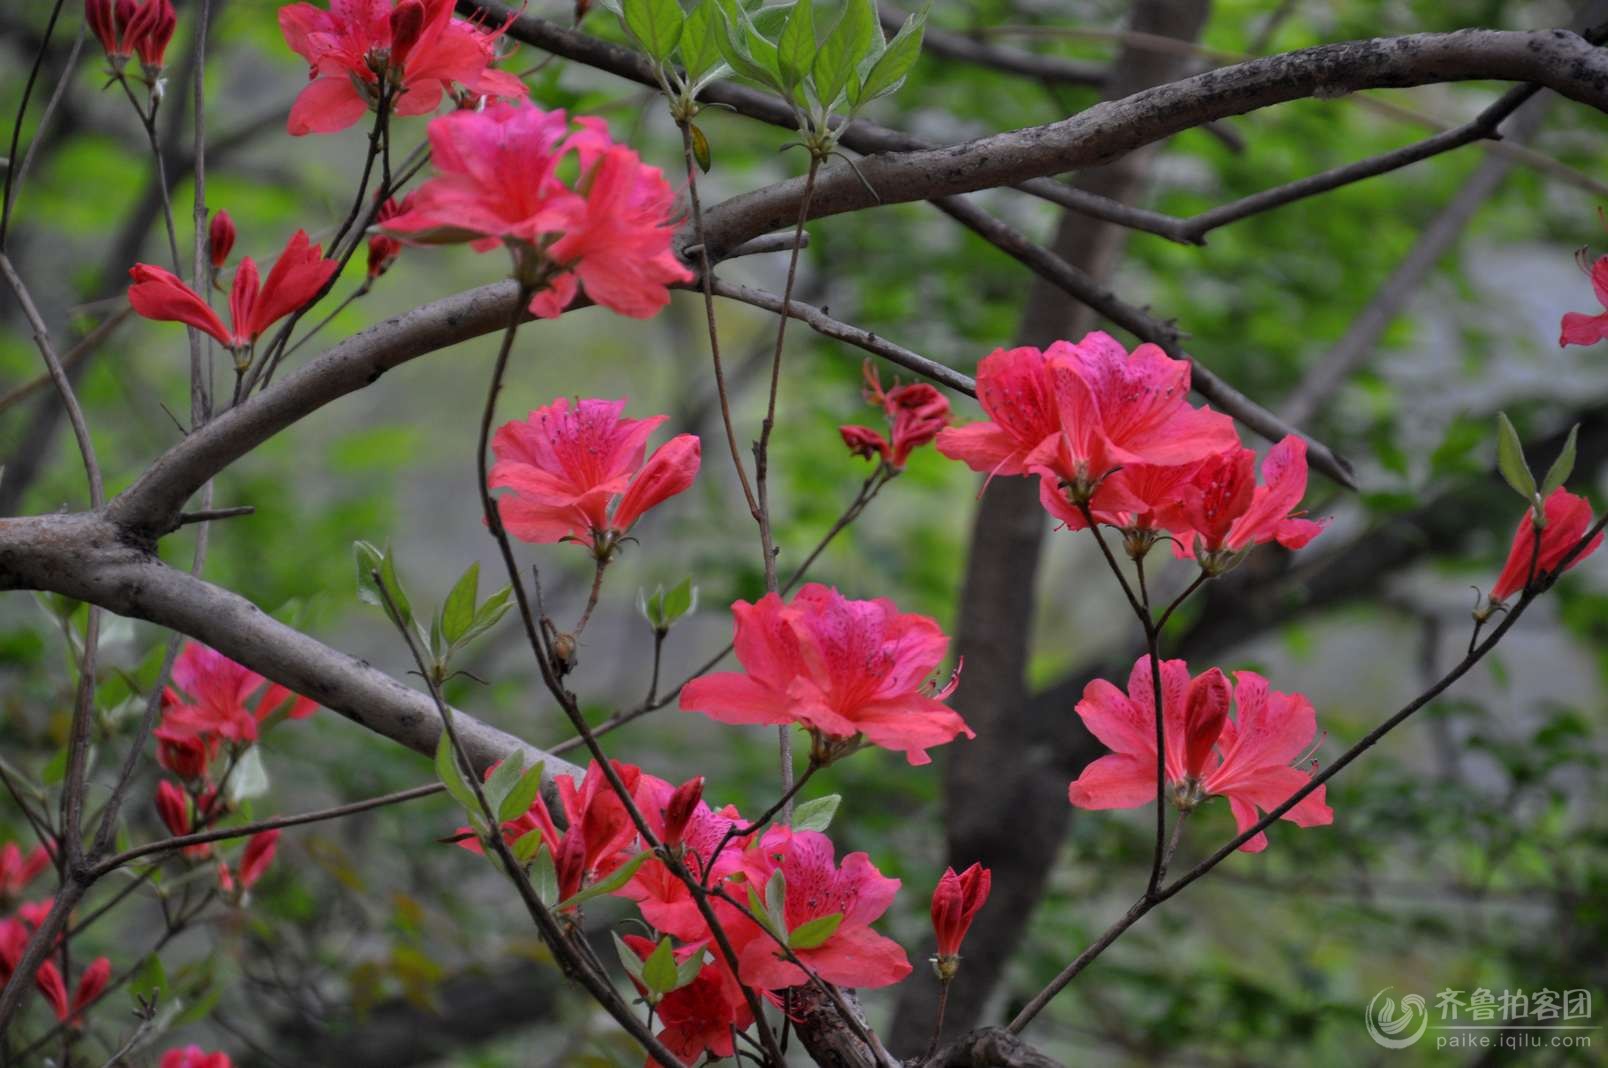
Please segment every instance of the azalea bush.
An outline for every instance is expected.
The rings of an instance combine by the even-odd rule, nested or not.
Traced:
[[[0,522],[0,580],[27,618],[8,630],[0,859],[0,1064],[275,1064],[295,1040],[272,998],[314,1021],[311,1063],[443,1057],[415,1017],[471,1020],[463,1045],[577,1008],[546,1063],[1046,1066],[1103,1041],[1136,1059],[1317,1030],[1311,1011],[1207,961],[1164,955],[1147,972],[1109,961],[1159,923],[1170,936],[1208,927],[1210,886],[1348,863],[1396,835],[1428,851],[1463,814],[1496,844],[1458,861],[1491,884],[1509,854],[1568,911],[1579,900],[1543,860],[1603,835],[1576,803],[1595,753],[1591,721],[1557,714],[1512,754],[1461,701],[1503,671],[1501,647],[1558,602],[1565,624],[1601,640],[1604,598],[1588,584],[1608,519],[1590,498],[1608,435],[1583,379],[1567,411],[1459,414],[1425,463],[1405,454],[1415,414],[1366,364],[1406,298],[1510,167],[1527,164],[1572,190],[1551,247],[1590,236],[1583,195],[1608,191],[1564,156],[1495,152],[1422,237],[1334,353],[1302,363],[1249,290],[1281,289],[1284,319],[1321,302],[1260,224],[1421,160],[1533,125],[1549,97],[1600,138],[1608,78],[1603,28],[1386,26],[1409,37],[1360,41],[1345,21],[1234,20],[1232,50],[1203,44],[1208,5],[1137,2],[1121,22],[990,4],[963,33],[940,11],[879,12],[871,1],[615,0],[551,10],[471,0],[342,0],[234,10],[216,0],[57,0],[23,43],[0,238],[17,339],[44,373],[0,402],[40,406],[0,497],[33,505]],[[1380,581],[1473,529],[1487,532],[1473,605],[1410,609],[1454,642],[1357,719],[1324,706],[1317,658],[1238,655],[1235,643],[1336,603],[1400,604]],[[1278,185],[1229,119],[1333,113],[1348,92],[1493,79],[1515,83],[1456,129]],[[93,181],[51,141],[85,107],[134,147],[150,188],[91,301],[65,300],[75,271],[37,241],[59,184]],[[366,390],[405,403],[387,372],[427,356],[450,367],[418,410],[416,455],[381,436],[348,497],[322,483],[351,452],[319,418]],[[279,55],[263,160],[237,162],[216,111],[233,100],[230,33]],[[1496,752],[1509,797],[1412,794],[1423,779],[1387,754],[1418,729],[1435,729],[1449,761]],[[1543,345],[1593,359],[1608,333],[1608,259],[1579,254],[1602,315],[1549,291]],[[162,377],[113,399],[83,372],[119,329],[149,338]],[[275,206],[243,191],[254,166],[338,158],[331,196]],[[446,976],[429,943],[470,946],[489,928],[534,964],[505,976]],[[1159,146],[1171,139],[1219,165],[1219,184],[1148,194]],[[969,233],[955,263],[898,235],[925,201]],[[1147,1038],[1071,1034],[1065,1008],[1079,993],[1101,1016],[1159,1019]],[[1050,85],[1051,105],[980,95],[933,69]],[[1061,669],[1080,642],[1097,661],[1029,700],[1027,677]],[[1146,234],[1148,281],[1117,274],[1111,249]],[[1031,624],[1041,554],[1057,584],[1038,643]],[[1074,811],[1080,883],[1050,878]],[[522,1007],[481,1016],[456,1006],[506,986]],[[76,444],[31,490],[56,420]],[[1205,280],[1190,263],[1210,233],[1230,254]],[[429,525],[455,517],[475,541],[444,551]],[[411,489],[429,497],[409,525],[389,507]],[[1190,310],[1191,332],[1150,308],[1165,297]],[[1351,377],[1369,417],[1336,415]],[[484,336],[490,365],[445,350]],[[1238,941],[1274,938],[1241,913]],[[952,518],[976,510],[969,550]],[[679,396],[652,399],[668,365]],[[286,980],[289,956],[318,979]]]

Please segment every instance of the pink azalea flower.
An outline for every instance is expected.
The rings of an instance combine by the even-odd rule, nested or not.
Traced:
[[[671,992],[660,1000],[655,1010],[662,1027],[656,1037],[688,1066],[698,1063],[707,1052],[711,1061],[732,1057],[734,1053],[733,1032],[745,1031],[753,1022],[753,1016],[740,989],[716,961],[705,964],[692,982]],[[656,942],[635,934],[626,934],[621,940],[645,961],[656,947]],[[676,953],[679,962],[705,953],[706,947],[702,941],[679,948]],[[656,1068],[657,1062],[649,1056],[646,1068]],[[637,983],[638,990],[646,995],[646,988]]]
[[[874,366],[869,359],[862,365],[866,383],[865,400],[882,408],[892,428],[891,446],[878,432],[859,426],[840,426],[840,433],[853,454],[871,458],[874,454],[895,468],[903,469],[912,450],[933,440],[949,424],[950,410],[947,399],[932,386],[922,383],[904,384],[884,392]]]
[[[1226,450],[1201,462],[1171,508],[1162,509],[1162,523],[1177,534],[1177,556],[1193,555],[1209,570],[1217,572],[1228,567],[1231,556],[1272,540],[1289,549],[1302,548],[1322,531],[1324,523],[1302,518],[1294,511],[1305,492],[1307,479],[1306,442],[1291,434],[1273,446],[1262,463],[1262,485],[1256,483],[1254,450],[1240,448]]]
[[[903,948],[869,926],[886,912],[900,886],[900,880],[882,876],[864,852],[849,853],[838,867],[832,841],[824,834],[778,826],[766,832],[762,844],[745,854],[744,874],[763,902],[771,874],[780,869],[785,881],[784,917],[789,933],[812,920],[836,914],[843,916],[836,930],[819,946],[795,951],[800,961],[824,981],[855,988],[873,988],[895,984],[910,974],[911,966]],[[741,981],[760,989],[773,990],[800,985],[808,980],[803,970],[779,956],[779,946],[751,918],[739,917],[726,905],[731,922],[722,921],[738,948]]]
[[[52,861],[49,853],[44,846],[38,846],[25,854],[15,842],[6,842],[0,849],[0,901],[20,897],[30,883],[51,867]]]
[[[1594,315],[1570,312],[1564,315],[1561,321],[1559,347],[1571,345],[1593,345],[1608,338],[1608,255],[1597,259],[1588,272],[1597,301],[1603,306],[1604,312]],[[1582,259],[1581,267],[1585,271],[1585,265]]]
[[[402,250],[402,242],[382,232],[374,232],[369,239],[367,249],[367,263],[366,278],[369,283],[384,275],[399,257]],[[399,202],[394,198],[387,198],[380,206],[375,217],[375,226],[382,226],[391,219],[411,210],[412,200],[411,195]]]
[[[1196,462],[1177,465],[1129,464],[1107,477],[1097,489],[1090,503],[1091,513],[1097,523],[1118,528],[1123,532],[1130,555],[1141,556],[1172,526],[1185,529],[1176,523],[1168,524],[1165,519],[1201,464]],[[1081,510],[1070,502],[1057,475],[1040,475],[1040,501],[1042,506],[1067,529],[1075,531],[1088,527]]]
[[[323,258],[321,245],[311,244],[305,231],[299,229],[291,238],[261,285],[255,260],[246,256],[237,268],[230,296],[231,325],[227,327],[204,299],[172,273],[159,267],[139,262],[129,270],[134,283],[127,294],[136,313],[153,320],[182,322],[205,332],[233,351],[249,348],[261,334],[279,320],[303,307],[317,294],[339,267],[338,261]]]
[[[589,543],[596,555],[607,556],[648,509],[690,487],[700,466],[700,440],[693,434],[680,434],[659,447],[644,464],[647,438],[669,417],[661,415],[639,420],[622,417],[626,400],[582,399],[573,404],[566,398],[560,398],[530,414],[527,420],[509,422],[498,429],[491,444],[497,460],[489,472],[489,487],[513,490],[497,502],[503,523],[508,532],[527,542],[549,543],[572,539]]]
[[[163,699],[165,709],[162,727],[175,742],[182,738],[199,739],[204,751],[219,739],[237,743],[255,742],[260,724],[290,700],[286,715],[292,719],[302,719],[316,711],[316,703],[275,684],[265,686],[268,680],[206,646],[189,641],[175,662],[171,676],[177,688],[166,689]],[[183,773],[193,770],[193,753],[180,758],[185,770],[175,772],[193,780],[200,775]],[[260,690],[261,694],[253,709],[247,705]],[[159,754],[164,740],[159,729]]]
[[[435,111],[450,88],[461,86],[476,96],[525,97],[528,90],[516,76],[495,70],[495,42],[502,31],[488,32],[453,16],[453,0],[332,0],[327,11],[308,3],[292,3],[279,10],[279,23],[287,44],[308,62],[310,80],[293,105],[287,128],[292,135],[335,132],[349,127],[378,104],[382,76],[398,91],[391,104],[391,113],[405,117]]]
[[[943,429],[934,440],[939,453],[989,475],[1025,475],[1027,457],[1046,439],[1060,430],[1059,412],[1048,367],[1048,357],[1071,347],[1067,342],[1056,342],[1046,353],[1031,347],[996,350],[979,363],[976,379],[977,400],[990,421]]]
[[[470,242],[478,252],[505,244],[515,253],[518,274],[536,287],[529,310],[541,317],[555,317],[572,301],[582,284],[593,301],[632,317],[650,317],[668,302],[667,285],[693,277],[671,252],[673,196],[659,169],[643,165],[634,151],[614,144],[600,120],[582,119],[573,133],[564,112],[497,104],[482,111],[462,111],[433,120],[428,130],[437,174],[414,194],[412,207],[384,224],[384,231],[414,244]],[[557,176],[558,165],[571,150],[579,153],[581,174],[572,190]]]
[[[218,878],[220,889],[226,894],[231,895],[251,889],[266,873],[276,854],[281,831],[275,829],[256,833],[248,841],[236,868],[232,869],[225,861],[220,860],[218,866]]]
[[[207,1053],[199,1045],[192,1045],[186,1047],[173,1049],[165,1052],[161,1057],[159,1068],[232,1068],[231,1060],[224,1052]]]
[[[833,588],[809,583],[787,605],[773,592],[755,603],[734,602],[735,652],[745,671],[710,674],[689,683],[680,695],[681,710],[701,712],[718,721],[736,724],[801,724],[816,736],[818,753],[836,754],[862,737],[873,745],[906,752],[910,764],[928,764],[927,748],[949,742],[960,734],[975,736],[958,714],[942,703],[957,683],[932,694],[925,683],[945,656],[948,640],[936,622],[921,615],[900,613],[890,600],[848,600]]]
[[[1312,747],[1316,728],[1314,708],[1303,695],[1271,691],[1265,678],[1247,670],[1235,673],[1234,699],[1239,717],[1229,718],[1229,682],[1216,667],[1192,680],[1184,660],[1168,660],[1161,665],[1166,751],[1167,796],[1178,807],[1190,810],[1212,796],[1226,796],[1237,825],[1242,832],[1305,785],[1311,775],[1294,764]],[[1154,694],[1148,655],[1135,662],[1125,695],[1106,680],[1091,681],[1075,709],[1091,732],[1114,752],[1091,763],[1068,789],[1071,804],[1086,809],[1131,808],[1153,803],[1157,797]],[[1302,827],[1330,824],[1334,815],[1325,802],[1326,788],[1321,786],[1282,817]],[[1257,852],[1266,848],[1266,836],[1260,833],[1241,846],[1242,851]]]
[[[707,870],[710,884],[717,885],[742,865],[742,853],[751,836],[726,837],[730,829],[745,825],[736,807],[728,805],[717,811],[700,799],[692,805],[675,843],[682,847],[682,861],[694,876],[702,880]],[[687,886],[670,872],[668,866],[656,858],[646,861],[619,894],[636,902],[643,916],[655,929],[690,943],[711,937],[708,927]],[[670,844],[680,791],[659,778],[643,773],[635,794],[638,807],[660,840]]]
[[[1504,601],[1524,588],[1531,573],[1531,561],[1535,558],[1535,573],[1538,577],[1555,571],[1561,561],[1585,535],[1592,522],[1591,503],[1583,497],[1572,494],[1560,487],[1552,492],[1545,501],[1546,526],[1542,530],[1539,557],[1535,556],[1534,527],[1531,512],[1527,510],[1517,527],[1507,561],[1490,593],[1491,601]],[[1599,532],[1581,553],[1571,560],[1568,567],[1572,568],[1596,551],[1603,541],[1603,534]]]

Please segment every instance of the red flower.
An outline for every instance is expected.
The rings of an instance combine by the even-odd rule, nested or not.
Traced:
[[[991,871],[976,862],[958,876],[952,867],[946,869],[934,892],[931,904],[931,916],[936,936],[938,963],[941,978],[952,978],[960,947],[975,916],[987,901],[991,886]],[[949,974],[945,977],[946,961]]]
[[[707,1052],[711,1061],[732,1057],[735,1051],[733,1033],[744,1031],[753,1024],[753,1018],[741,989],[718,961],[704,964],[695,980],[661,997],[655,1010],[663,1027],[656,1037],[688,1066],[698,1063]],[[640,935],[628,934],[621,938],[631,950],[645,961],[656,949],[657,943]],[[695,955],[702,957],[706,951],[706,945],[701,941],[676,949],[676,957],[683,962]],[[649,1056],[646,1068],[655,1068],[659,1063]],[[646,996],[647,988],[633,980],[639,991]]]
[[[397,91],[389,110],[404,117],[435,111],[447,91],[457,85],[478,95],[523,98],[528,90],[516,76],[495,70],[495,42],[502,32],[487,32],[464,20],[453,18],[453,0],[403,0],[393,6],[385,0],[332,0],[328,12],[309,3],[292,3],[279,10],[279,24],[288,46],[308,61],[310,81],[292,106],[287,129],[293,135],[342,131],[378,104],[382,77]]]
[[[1292,511],[1304,495],[1307,479],[1306,442],[1291,434],[1273,446],[1262,463],[1262,485],[1256,483],[1254,450],[1233,448],[1205,459],[1182,488],[1175,505],[1161,509],[1161,522],[1176,534],[1178,556],[1193,554],[1208,570],[1222,570],[1228,557],[1274,539],[1289,550],[1303,547],[1321,532],[1323,523],[1305,519]]]
[[[526,421],[511,421],[498,429],[492,443],[497,460],[489,473],[488,486],[513,490],[497,502],[503,523],[510,533],[527,542],[548,543],[572,539],[588,542],[597,554],[606,555],[648,509],[690,487],[698,471],[702,454],[698,437],[680,434],[658,448],[644,465],[646,439],[669,417],[660,415],[640,420],[621,417],[626,400],[582,399],[573,405],[565,397],[531,413]]]
[[[166,753],[165,765],[190,781],[202,777],[220,739],[238,743],[255,742],[260,725],[289,700],[286,716],[292,719],[306,718],[317,708],[316,703],[275,684],[271,685],[261,676],[204,645],[188,642],[175,662],[171,676],[178,689],[170,688],[164,693],[165,710],[162,727],[158,729],[159,757]],[[261,691],[254,708],[247,704]]]
[[[853,426],[840,427],[840,433],[853,454],[870,458],[874,452],[896,468],[903,468],[912,450],[933,440],[947,425],[950,415],[949,402],[932,386],[920,383],[901,385],[884,392],[874,366],[869,359],[862,365],[866,384],[865,396],[867,401],[882,408],[892,426],[892,446],[879,434],[865,427]]]
[[[734,602],[735,652],[745,671],[710,674],[687,684],[680,697],[681,710],[701,712],[720,722],[739,724],[801,724],[829,745],[850,744],[861,736],[875,746],[905,751],[911,764],[929,763],[927,748],[949,742],[958,735],[975,736],[958,714],[942,703],[956,683],[932,694],[925,682],[943,660],[949,640],[932,618],[902,613],[887,599],[860,601],[846,599],[833,588],[808,583],[788,606],[773,592],[755,603]]]
[[[0,848],[0,900],[18,898],[34,879],[51,867],[52,861],[49,853],[44,846],[38,846],[25,855],[15,842],[8,842]]]
[[[650,827],[663,843],[674,841],[682,847],[682,861],[695,878],[703,879],[707,870],[709,884],[717,884],[742,864],[742,853],[751,836],[726,837],[729,830],[746,824],[735,807],[728,805],[717,811],[700,799],[694,800],[678,838],[673,833],[684,804],[696,793],[701,793],[701,779],[690,780],[679,788],[653,775],[642,773],[635,791],[636,803]],[[688,888],[661,860],[649,858],[619,893],[636,902],[645,919],[657,930],[691,943],[711,937],[709,929]]]
[[[266,873],[276,855],[278,842],[281,832],[276,829],[256,833],[248,841],[236,868],[232,870],[225,861],[220,860],[218,866],[218,877],[220,888],[224,893],[231,895],[251,889]]]
[[[1552,492],[1545,501],[1546,526],[1541,531],[1540,552],[1537,558],[1532,514],[1529,510],[1518,524],[1507,561],[1490,593],[1491,601],[1502,602],[1524,588],[1531,573],[1531,561],[1535,558],[1535,573],[1538,577],[1555,571],[1562,560],[1584,536],[1592,521],[1591,503],[1584,498],[1570,493],[1560,487]],[[1602,544],[1604,534],[1598,533],[1582,552],[1569,562],[1569,569],[1579,564]]]
[[[1184,660],[1168,660],[1161,664],[1166,743],[1165,762],[1168,798],[1181,809],[1191,809],[1213,796],[1226,796],[1241,832],[1259,820],[1258,812],[1276,808],[1310,780],[1309,772],[1295,765],[1312,746],[1316,728],[1314,708],[1303,695],[1271,691],[1265,678],[1249,671],[1235,672],[1234,698],[1239,718],[1229,718],[1229,682],[1216,668],[1192,680]],[[1071,804],[1086,809],[1131,808],[1154,802],[1157,795],[1154,696],[1148,655],[1135,662],[1125,695],[1106,680],[1091,681],[1076,709],[1091,732],[1114,752],[1091,763],[1068,789]],[[1331,824],[1334,815],[1325,802],[1325,788],[1321,786],[1282,817],[1304,827]],[[1266,836],[1259,833],[1240,848],[1248,853],[1266,849]]]
[[[164,780],[158,784],[155,803],[158,813],[171,835],[178,837],[190,834],[195,828],[191,799],[184,791],[170,781]],[[211,846],[206,843],[185,847],[182,852],[186,857],[203,858],[211,855]]]
[[[338,261],[323,259],[321,245],[311,245],[304,230],[297,230],[260,286],[257,266],[251,257],[244,258],[236,271],[230,297],[231,327],[227,327],[201,296],[166,269],[138,262],[129,272],[135,283],[129,290],[129,300],[138,314],[153,320],[183,322],[208,334],[235,351],[247,348],[271,325],[310,302],[339,267]]]
[[[384,230],[412,243],[469,243],[479,252],[505,244],[514,251],[522,275],[537,286],[529,309],[538,316],[555,317],[572,301],[582,283],[591,299],[629,317],[650,317],[668,302],[667,285],[693,277],[671,253],[673,194],[659,169],[643,165],[634,151],[614,144],[601,120],[581,119],[573,133],[564,112],[496,104],[481,111],[461,111],[435,119],[429,125],[432,160],[439,173],[414,194],[411,209],[386,222]],[[580,156],[580,176],[572,190],[557,175],[558,165],[572,149]]]
[[[191,1045],[183,1048],[166,1051],[161,1057],[159,1068],[232,1068],[231,1060],[224,1052],[205,1053],[199,1045]]]
[[[138,52],[144,71],[153,76],[163,68],[165,51],[176,26],[176,14],[170,0],[85,0],[86,21],[100,43],[115,71],[120,71],[130,56]]]
[[[104,956],[95,960],[82,974],[71,1001],[69,1003],[65,982],[56,964],[51,961],[44,962],[36,973],[35,981],[43,996],[49,1001],[58,1020],[75,1029],[84,1027],[83,1011],[91,1005],[106,988],[110,975],[110,960]]]
[[[214,213],[209,226],[209,254],[212,267],[216,270],[223,267],[236,241],[237,233],[231,218],[225,210],[220,210]]]
[[[1605,310],[1597,315],[1570,312],[1564,315],[1561,321],[1559,346],[1564,347],[1570,345],[1590,345],[1608,339],[1608,255],[1597,259],[1588,272],[1596,298]],[[1586,270],[1583,258],[1580,266]]]
[[[685,782],[674,791],[665,809],[664,818],[664,829],[660,840],[667,846],[680,845],[686,832],[687,828],[701,801],[705,778],[698,776]]]
[[[899,880],[882,876],[864,852],[851,853],[837,866],[832,841],[824,834],[778,826],[765,833],[762,844],[744,854],[744,873],[764,904],[770,876],[780,869],[786,882],[783,916],[789,932],[823,916],[842,915],[840,923],[824,942],[811,948],[795,950],[797,958],[822,979],[845,987],[872,988],[896,984],[910,973],[911,967],[902,946],[872,930],[869,925],[885,913],[901,884]],[[726,906],[722,922],[738,947],[741,979],[759,989],[774,990],[802,984],[808,979],[799,967],[781,958],[776,942],[751,919]]]

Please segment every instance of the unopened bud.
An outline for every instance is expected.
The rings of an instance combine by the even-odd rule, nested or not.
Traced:
[[[219,209],[212,217],[209,228],[209,252],[211,265],[215,269],[221,268],[227,260],[236,240],[237,232],[232,220],[226,211]]]
[[[688,824],[701,799],[705,780],[701,775],[683,782],[674,792],[665,811],[664,843],[672,846],[681,844]]]
[[[426,12],[420,0],[403,0],[392,11],[390,17],[391,44],[390,53],[392,69],[400,70],[404,65],[408,56],[420,38],[426,19]]]

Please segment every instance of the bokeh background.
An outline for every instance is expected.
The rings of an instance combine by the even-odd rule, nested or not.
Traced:
[[[1608,553],[1568,578],[1484,665],[1331,785],[1333,827],[1275,829],[1266,854],[1237,857],[1134,930],[1061,996],[1032,1036],[1074,1064],[1503,1063],[1500,1051],[1379,1050],[1365,1035],[1362,1009],[1377,991],[1585,989],[1606,996]],[[1608,199],[1604,116],[1555,98],[1517,152],[1356,370],[1304,426],[1357,464],[1360,494],[1313,476],[1307,506],[1332,526],[1297,562],[1270,548],[1236,615],[1182,619],[1174,635],[1213,651],[1192,667],[1254,668],[1315,701],[1328,760],[1462,656],[1474,592],[1494,579],[1518,511],[1493,474],[1494,412],[1506,409],[1543,467],[1572,423],[1584,424],[1574,488],[1602,502],[1608,447],[1608,349],[1556,348],[1557,318],[1594,302],[1573,250],[1608,241],[1596,212]],[[247,1065],[620,1065],[638,1056],[593,1005],[564,985],[501,879],[440,839],[457,824],[450,801],[438,798],[288,833],[252,908],[189,932],[163,952],[171,1038],[226,1048]],[[479,519],[472,453],[495,337],[416,359],[269,442],[216,481],[217,506],[254,505],[255,515],[215,525],[205,577],[401,677],[407,658],[380,613],[355,598],[352,541],[391,544],[416,603],[435,603],[470,562],[502,570]],[[521,331],[500,412],[509,419],[560,396],[612,396],[704,439],[704,470],[694,490],[654,511],[608,582],[573,681],[597,719],[637,701],[646,687],[652,635],[635,608],[636,592],[693,578],[700,606],[667,640],[665,677],[679,679],[730,638],[729,602],[762,590],[757,537],[741,506],[714,403],[700,299],[680,293],[662,316],[640,323],[590,310]],[[1437,217],[1499,149],[1482,144],[1225,227],[1198,249],[1135,234],[1110,282],[1125,298],[1181,325],[1192,353],[1275,410],[1370,307]],[[105,90],[93,40],[69,63],[82,15],[71,1],[47,57],[45,87],[72,80],[18,205],[12,247],[53,325],[66,330],[117,309],[128,263],[164,256],[143,136],[119,93]],[[799,297],[960,370],[1017,335],[1027,272],[923,204],[812,223]],[[269,257],[295,227],[327,235],[346,212],[364,133],[291,140],[282,119],[305,75],[264,0],[217,1],[208,83],[208,199],[240,224],[239,252]],[[1180,216],[1408,142],[1474,115],[1506,87],[1481,83],[1290,103],[1173,138],[1154,161],[1145,203]],[[925,449],[811,573],[854,597],[886,596],[955,630],[980,480]],[[824,534],[868,471],[837,439],[838,424],[876,421],[859,394],[861,352],[790,329],[773,468],[783,569]],[[1074,814],[1023,942],[984,1011],[990,1023],[1006,1016],[1128,905],[1150,865],[1149,813]],[[944,819],[968,798],[945,795],[942,772],[870,750],[829,770],[811,791],[846,796],[833,831],[841,851],[862,849],[906,886],[884,926],[920,959],[927,897],[945,862]],[[1563,2],[1217,2],[1194,63],[1344,39],[1471,26],[1530,28],[1569,24],[1576,11]],[[112,490],[179,437],[188,357],[180,328],[132,319],[74,369]],[[1136,630],[1087,538],[1054,532],[1046,540],[1028,646],[1033,715],[1070,720],[1083,673],[1132,649]],[[307,809],[429,781],[429,763],[327,711],[269,734],[258,815]],[[72,676],[51,605],[26,593],[0,598],[0,757],[45,790],[69,720]],[[1043,82],[929,53],[875,120],[940,141],[1050,121],[1097,101],[1098,90]],[[82,473],[50,391],[13,396],[41,370],[17,307],[0,302],[0,515],[82,507]],[[611,737],[610,752],[672,780],[705,773],[710,797],[756,810],[776,793],[773,732],[722,727],[670,707]],[[1110,60],[1128,9],[1124,2],[981,1],[936,5],[933,25],[1049,56]],[[451,701],[540,745],[568,737],[510,619],[477,646]],[[680,141],[658,98],[600,73],[555,59],[527,78],[540,105],[598,115],[674,177]],[[457,249],[413,250],[292,360],[417,304],[501,277],[504,260]],[[801,171],[786,133],[713,109],[699,119],[714,148],[705,204]],[[101,702],[106,764],[166,636],[148,625],[113,621]],[[757,433],[774,320],[746,306],[721,304],[720,322],[741,433]],[[30,0],[0,10],[0,113],[11,115],[51,5]],[[590,566],[576,546],[524,547],[561,619],[579,611]],[[117,962],[135,958],[160,920],[152,892],[140,891],[92,940]],[[979,201],[1044,239],[1058,222],[1049,204],[998,192]],[[1193,820],[1181,860],[1203,855],[1233,832],[1225,805]],[[786,259],[774,254],[725,265],[722,277],[780,291]],[[1597,1051],[1527,1051],[1525,1063],[1601,1063]],[[173,81],[180,85],[193,5],[182,3]],[[128,816],[135,841],[161,832],[143,801]],[[0,802],[0,839],[28,840],[17,811]],[[875,1023],[892,1027],[893,994],[866,996]],[[165,540],[163,557],[188,567],[191,534]],[[531,0],[529,13],[568,22],[570,5]],[[581,29],[619,40],[612,17],[598,10]],[[1192,576],[1170,560],[1156,582],[1177,589]],[[525,71],[546,57],[525,47],[502,66]],[[172,189],[186,244],[190,185]],[[404,149],[424,135],[417,119],[396,127]],[[328,306],[362,281],[359,256]],[[1025,749],[1002,783],[1043,761]],[[181,91],[163,119],[188,124]]]

